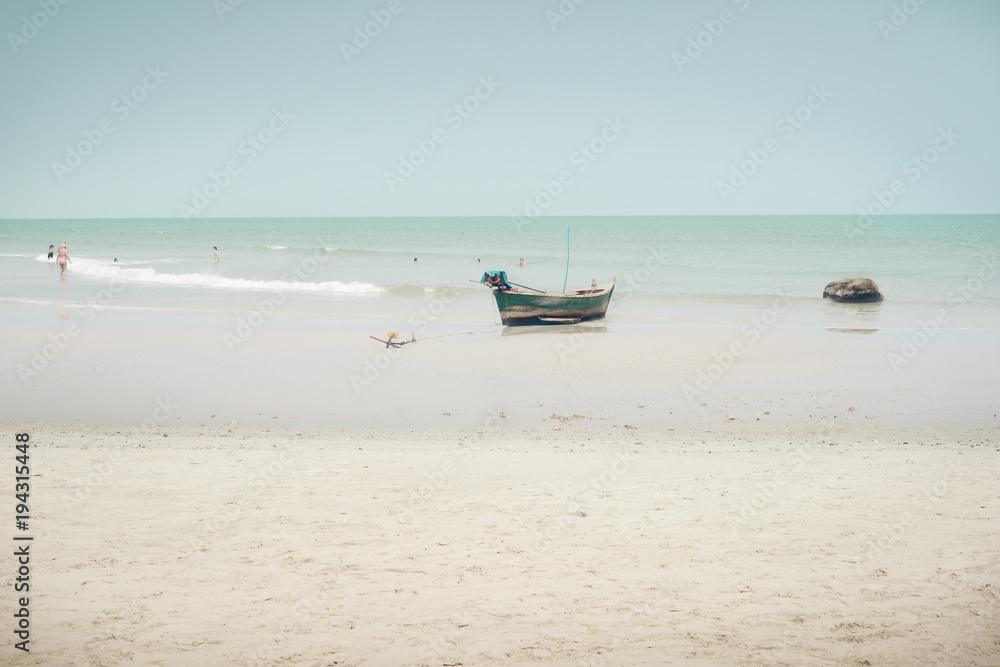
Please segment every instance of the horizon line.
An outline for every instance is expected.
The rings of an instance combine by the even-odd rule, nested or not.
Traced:
[[[374,215],[352,216],[208,216],[189,219],[178,217],[117,216],[81,217],[0,217],[0,222],[27,221],[84,220],[136,220],[197,222],[247,219],[252,220],[315,220],[319,219],[332,220],[401,219],[417,220],[430,219],[498,218],[503,219],[519,216],[509,214],[503,215],[394,215],[382,216]],[[755,213],[750,214],[591,214],[540,216],[528,220],[532,222],[573,218],[716,218],[739,217],[751,218],[762,217],[858,217],[859,213],[810,213],[798,214],[776,213]],[[894,218],[940,216],[989,216],[1000,215],[1000,212],[979,213],[934,212],[930,213],[887,213],[874,217],[881,218]]]

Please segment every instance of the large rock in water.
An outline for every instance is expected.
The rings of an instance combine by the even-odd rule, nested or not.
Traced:
[[[876,302],[884,300],[883,296],[875,282],[866,278],[856,278],[831,282],[824,288],[823,298],[830,298],[838,302]]]

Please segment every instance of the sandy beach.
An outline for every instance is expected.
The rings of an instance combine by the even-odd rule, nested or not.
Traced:
[[[3,659],[38,665],[522,665],[996,665],[1000,659],[1000,468],[993,329],[946,328],[901,363],[891,357],[916,335],[914,329],[658,328],[607,326],[505,330],[421,340],[395,352],[367,338],[379,321],[330,331],[323,325],[278,318],[227,350],[232,318],[152,319],[105,316],[74,335],[26,379],[19,373],[59,332],[9,325],[0,363],[7,370],[0,424],[13,456],[15,432],[31,436],[31,654],[4,645]],[[0,575],[12,581],[18,563],[0,560]]]
[[[762,427],[731,422],[709,429],[585,427],[580,420],[554,418],[538,428],[510,428],[501,417],[484,414],[480,429],[355,430],[2,423],[6,440],[16,432],[30,433],[33,478],[32,653],[16,655],[17,664],[470,665],[488,664],[647,665],[995,665],[1000,657],[1000,529],[1000,465],[995,428],[831,429]],[[3,577],[13,577],[12,558],[2,560]]]

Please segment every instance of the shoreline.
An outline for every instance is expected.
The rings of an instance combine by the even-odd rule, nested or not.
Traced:
[[[833,438],[858,446],[877,443],[884,447],[896,442],[920,446],[937,444],[942,440],[958,444],[967,441],[975,446],[995,444],[1000,452],[1000,426],[862,425],[834,424],[828,421],[812,424],[769,423],[729,421],[706,423],[698,426],[616,425],[592,425],[577,417],[561,415],[551,419],[551,425],[527,426],[506,423],[506,416],[497,417],[496,413],[484,413],[481,426],[416,427],[258,426],[224,423],[204,425],[180,425],[168,423],[144,424],[108,422],[0,420],[0,428],[6,432],[39,430],[60,432],[71,429],[88,429],[105,436],[114,433],[172,447],[174,443],[160,442],[163,434],[184,439],[204,437],[220,443],[231,438],[331,440],[371,439],[376,435],[392,442],[405,441],[407,436],[434,436],[437,440],[460,441],[487,432],[491,440],[499,443],[522,442],[525,437],[575,438],[581,435],[607,442],[631,445],[632,431],[640,431],[664,446],[696,445],[724,438],[733,445],[739,442],[766,439],[777,441],[789,438],[788,444]],[[872,436],[882,436],[875,441]]]

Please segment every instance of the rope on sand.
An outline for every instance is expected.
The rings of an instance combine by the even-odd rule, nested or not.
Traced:
[[[388,332],[386,341],[373,336],[368,337],[372,339],[384,344],[387,348],[392,347],[397,348],[407,344],[418,342],[411,332],[411,339],[407,341],[398,341],[399,335],[397,332]],[[470,331],[468,332],[453,333],[447,334],[442,334],[421,339],[422,341],[454,336],[495,333],[491,331]]]
[[[428,340],[445,337],[467,335],[485,334],[490,333],[496,333],[492,331],[471,331],[469,332],[464,332],[447,334],[443,334],[422,339],[423,340]]]

